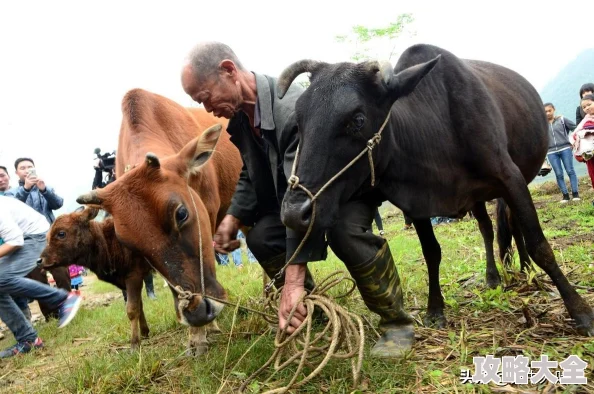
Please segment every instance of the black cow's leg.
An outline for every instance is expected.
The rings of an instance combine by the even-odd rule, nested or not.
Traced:
[[[529,255],[526,246],[522,232],[518,220],[512,213],[512,217],[510,221],[512,230],[513,238],[514,238],[520,259],[520,264],[522,272],[528,272],[531,268],[531,264]]]
[[[439,281],[439,270],[441,258],[441,248],[434,234],[430,219],[424,219],[420,220],[414,220],[413,223],[420,241],[422,247],[422,251],[427,265],[429,282],[429,289],[427,313],[423,321],[425,325],[438,328],[444,328],[446,324],[446,319],[444,313],[444,302]]]
[[[489,288],[495,288],[499,286],[502,281],[498,272],[495,260],[493,247],[494,235],[493,226],[490,218],[487,212],[485,202],[480,202],[476,202],[472,210],[472,212],[478,223],[485,247],[486,257],[487,261],[486,266],[486,283]]]
[[[501,180],[504,185],[505,199],[520,224],[526,243],[527,251],[537,265],[545,271],[556,285],[563,299],[570,316],[576,321],[576,327],[581,335],[594,336],[594,312],[584,299],[580,296],[569,282],[556,262],[552,248],[545,238],[529,191],[525,181],[520,171],[515,165],[511,164],[508,168],[503,170]]]

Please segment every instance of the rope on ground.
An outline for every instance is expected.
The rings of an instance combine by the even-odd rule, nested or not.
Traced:
[[[308,295],[305,291],[289,315],[288,320],[292,318],[297,306],[302,302],[307,310],[307,315],[303,323],[291,335],[284,330],[277,330],[275,341],[275,350],[270,358],[262,366],[243,382],[239,390],[243,392],[253,380],[273,365],[275,370],[264,383],[268,384],[272,377],[282,370],[293,364],[297,364],[297,368],[288,384],[265,392],[265,394],[276,394],[285,393],[291,389],[300,387],[318,375],[332,358],[341,359],[351,359],[351,366],[354,389],[358,386],[362,367],[365,336],[363,322],[359,316],[349,312],[341,306],[332,301],[328,291],[343,282],[350,282],[351,288],[344,294],[332,297],[336,299],[350,295],[356,288],[355,282],[343,271],[336,271],[324,279]],[[278,316],[278,308],[282,289],[277,289],[269,294],[265,302],[265,307],[272,312],[267,316]],[[320,326],[316,324],[317,309],[321,311],[328,319],[322,330],[314,334],[314,330]],[[306,367],[313,370],[299,382],[298,380]],[[278,325],[278,319],[265,318],[269,323]],[[279,380],[272,385],[280,385]]]

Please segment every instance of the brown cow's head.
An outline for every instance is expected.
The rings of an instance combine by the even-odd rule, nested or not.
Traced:
[[[102,189],[98,189],[78,198],[78,203],[99,206],[112,214],[117,237],[125,246],[144,255],[153,267],[167,279],[172,285],[194,293],[200,293],[203,277],[206,294],[221,299],[226,297],[225,291],[216,279],[216,275],[211,223],[207,210],[199,194],[188,186],[188,178],[194,173],[199,172],[213,152],[223,127],[216,125],[203,132],[201,136],[188,143],[178,154],[160,159],[151,153],[147,153],[145,161]],[[214,320],[223,308],[223,304],[201,296],[194,296],[186,306],[175,297],[177,315],[180,322],[192,326],[202,326]],[[201,183],[201,193],[209,193],[213,185]],[[203,272],[200,268],[200,237],[201,233]]]
[[[87,262],[89,255],[95,248],[96,241],[91,228],[91,222],[97,215],[100,210],[93,208],[89,208],[61,215],[56,219],[47,235],[47,243],[41,255],[41,266],[44,270],[59,266],[67,266],[73,264],[88,266]]]

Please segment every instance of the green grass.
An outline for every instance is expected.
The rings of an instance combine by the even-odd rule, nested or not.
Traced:
[[[402,280],[406,305],[417,321],[415,348],[407,359],[394,362],[371,359],[368,354],[375,341],[374,332],[368,329],[360,393],[478,393],[495,391],[492,386],[461,384],[459,378],[462,367],[474,370],[472,356],[491,354],[498,356],[523,354],[534,360],[545,352],[551,360],[560,361],[571,354],[578,354],[588,363],[587,376],[593,382],[594,345],[591,340],[577,336],[567,319],[568,315],[549,280],[539,269],[529,278],[514,272],[506,273],[506,290],[485,288],[485,252],[476,221],[468,219],[455,223],[435,227],[436,236],[442,247],[441,284],[446,303],[447,329],[434,330],[421,325],[427,300],[427,273],[419,242],[414,231],[402,231],[403,220],[399,211],[384,211],[387,238]],[[170,291],[162,286],[162,279],[155,277],[158,300],[143,299],[151,334],[137,353],[129,350],[130,329],[121,294],[115,287],[98,281],[81,289],[88,297],[76,319],[64,329],[56,330],[54,322],[38,324],[39,333],[46,343],[46,349],[17,358],[0,362],[0,391],[8,393],[28,392],[45,393],[199,393],[234,392],[244,380],[269,358],[273,350],[274,334],[261,335],[269,326],[257,315],[227,307],[218,320],[222,333],[208,336],[212,346],[207,354],[197,358],[186,356],[187,329],[176,323]],[[594,268],[592,253],[594,219],[591,191],[583,192],[584,201],[561,206],[556,186],[545,183],[532,191],[541,223],[563,271],[569,273],[569,280],[584,288],[580,290],[593,306]],[[238,271],[233,266],[217,268],[218,279],[227,289],[231,300],[253,308],[261,308],[262,281],[260,268],[245,261],[245,270]],[[312,382],[293,392],[308,393],[343,393],[352,391],[349,362],[333,360]],[[351,311],[366,317],[375,325],[379,319],[367,310],[356,291],[350,298],[336,300]],[[344,266],[331,253],[327,261],[310,264],[314,277],[321,278],[336,270],[343,270]],[[540,392],[546,385],[522,387],[513,386],[506,392]],[[521,321],[523,310],[539,322],[535,327],[527,328]],[[591,382],[588,387],[559,387],[559,392],[586,392],[594,389]],[[252,388],[270,389],[263,382],[268,375],[259,378]],[[0,346],[9,346],[13,340],[9,333]],[[288,381],[291,370],[277,376]],[[495,205],[490,203],[488,209],[492,213]],[[248,349],[250,353],[239,361]]]

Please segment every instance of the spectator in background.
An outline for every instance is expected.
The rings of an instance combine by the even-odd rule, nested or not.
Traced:
[[[560,203],[566,203],[570,200],[564,177],[563,166],[569,177],[572,191],[572,196],[574,201],[579,201],[578,182],[573,165],[573,161],[572,146],[567,135],[576,128],[576,124],[569,119],[563,116],[555,116],[555,106],[551,103],[545,103],[544,107],[549,126],[549,145],[547,157],[553,168],[558,185],[562,193],[563,197]]]
[[[19,186],[9,189],[4,196],[13,197],[23,202],[45,217],[50,225],[54,222],[55,218],[53,211],[59,209],[63,206],[63,198],[57,195],[52,187],[46,185],[44,179],[38,176],[36,170],[34,162],[31,158],[20,158],[15,161],[14,165],[19,181]],[[71,282],[67,266],[50,269],[57,287],[69,292],[71,289]],[[35,267],[28,275],[29,278],[48,284],[46,272],[41,270],[39,267]],[[50,308],[43,302],[39,302],[40,308],[46,320],[52,317],[57,317],[58,311]]]
[[[58,328],[64,327],[74,318],[80,305],[81,298],[74,293],[56,289],[24,277],[36,267],[36,262],[46,244],[46,234],[50,227],[48,222],[43,216],[25,204],[15,199],[0,195],[0,238],[4,239],[4,244],[0,245],[0,319],[6,324],[13,334],[18,343],[0,352],[0,358],[7,358],[42,347],[43,343],[36,331],[21,310],[15,300],[31,298],[40,301],[44,301],[59,311],[59,321]]]
[[[376,209],[374,220],[377,228],[379,231],[379,235],[382,236],[385,234],[383,227],[382,219],[378,209]]]
[[[19,186],[8,190],[4,195],[14,197],[30,206],[41,214],[45,216],[50,225],[54,222],[55,218],[53,211],[60,209],[63,205],[63,198],[57,195],[52,187],[46,185],[44,179],[38,176],[36,170],[33,160],[29,158],[20,158],[15,161],[15,167],[16,173],[19,178]]]
[[[4,195],[5,193],[10,187],[9,182],[10,184],[10,177],[8,173],[7,168],[3,166],[0,166],[0,195]]]
[[[403,229],[404,230],[409,230],[413,228],[412,225],[412,219],[409,217],[403,212],[403,214],[405,222]]]
[[[96,148],[94,151],[95,157],[93,160],[93,165],[95,172],[94,179],[92,185],[92,190],[102,187],[102,181],[103,165],[101,156],[101,152],[100,148]]]
[[[80,291],[79,287],[83,282],[82,273],[84,269],[82,266],[76,265],[72,265],[68,266],[71,283],[71,287],[75,294],[80,295]]]
[[[582,107],[581,103],[581,99],[583,99],[586,95],[590,94],[594,94],[594,83],[587,83],[583,85],[582,85],[579,92],[580,100],[580,106],[579,104],[576,110],[576,125],[579,125],[585,116],[586,114]]]
[[[594,164],[593,149],[594,127],[594,94],[585,94],[581,101],[581,106],[585,114],[583,118],[569,138],[574,148],[573,149],[574,154],[579,161],[585,161],[587,166],[588,172],[593,187],[594,189]]]

